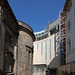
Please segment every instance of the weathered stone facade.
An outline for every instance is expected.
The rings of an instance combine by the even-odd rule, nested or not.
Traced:
[[[0,0],[0,75],[7,75],[9,72],[9,74],[13,73],[11,74],[15,75],[13,74],[18,75],[28,75],[26,74],[30,75],[32,74],[32,70],[33,58],[33,41],[35,40],[35,36],[34,36],[32,28],[28,25],[20,21],[18,21],[17,23],[17,21],[10,7],[10,5],[9,5],[7,0]],[[19,25],[18,23],[19,22]]]
[[[16,39],[17,36],[18,24],[16,19],[7,1],[8,0],[0,0],[0,75],[7,75],[5,74],[13,72],[14,62],[15,61],[14,58],[14,47],[16,44],[17,37]]]
[[[15,61],[15,66],[14,70],[16,75],[31,75],[32,74],[32,70],[33,58],[33,42],[35,39],[33,32],[33,30],[26,24],[20,21],[18,21],[19,23],[19,30],[18,43],[18,47],[17,45],[18,49],[17,51],[16,49],[14,56],[15,54],[16,63]]]
[[[2,75],[3,73],[3,67],[4,55],[4,41],[5,29],[3,25],[1,23],[1,19],[0,22],[0,74]]]

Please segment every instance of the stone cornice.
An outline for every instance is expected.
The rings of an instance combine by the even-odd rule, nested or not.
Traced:
[[[34,42],[35,40],[35,36],[33,32],[26,28],[20,25],[19,26],[19,31],[24,31],[30,35],[32,38]]]
[[[19,29],[20,31],[24,31],[27,32],[32,38],[34,42],[35,40],[35,36],[31,27],[27,24],[21,21],[18,21],[19,25]]]
[[[6,18],[8,19],[11,24],[12,25],[11,27],[10,25],[10,28],[12,31],[12,27],[13,25],[13,27],[15,30],[16,31],[18,28],[18,23],[14,14],[7,0],[0,0],[0,5],[3,11],[1,11],[1,15],[3,15],[4,17],[5,18]],[[5,16],[6,14],[6,17],[5,17]],[[16,32],[14,32],[14,33],[15,33]]]

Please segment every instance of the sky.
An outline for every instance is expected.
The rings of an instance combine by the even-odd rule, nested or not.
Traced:
[[[66,0],[8,0],[9,3],[12,9],[17,20],[19,20],[27,24],[32,28],[34,32],[38,32],[43,30],[44,29],[48,26],[48,23],[52,23],[56,18],[57,20],[58,15],[59,17],[59,12],[62,8],[63,10],[64,5]]]

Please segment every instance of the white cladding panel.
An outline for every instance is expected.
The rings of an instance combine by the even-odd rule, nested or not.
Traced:
[[[34,49],[33,62],[34,66],[36,64],[45,64],[49,65],[50,62],[55,56],[54,44],[54,40],[55,34],[45,39],[39,41],[35,41],[34,44]],[[46,42],[47,44],[47,62],[46,60],[45,56],[46,58]],[[50,39],[51,41],[51,60],[50,57]],[[43,45],[42,53],[43,52],[41,55],[41,42]],[[37,50],[37,46],[38,44],[38,48]]]

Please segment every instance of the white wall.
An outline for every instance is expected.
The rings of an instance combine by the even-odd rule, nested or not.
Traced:
[[[72,0],[72,5],[70,9],[69,14],[67,14],[66,23],[66,63],[69,63],[75,61],[75,0]],[[71,49],[69,49],[68,41],[70,38],[71,42]],[[68,28],[69,24],[69,20],[70,22],[71,27],[70,25],[70,32]]]
[[[34,42],[34,55],[33,55],[33,65],[37,65],[38,64],[39,65],[39,64],[46,64],[46,65],[50,65],[50,63],[52,64],[51,66],[56,67],[56,66],[54,66],[54,63],[55,65],[59,65],[58,61],[59,61],[59,58],[56,58],[56,56],[55,56],[55,46],[54,46],[55,44],[54,44],[54,37],[55,37],[55,34],[54,34],[45,39],[43,39],[44,40],[36,41]],[[47,42],[47,61],[45,60],[45,42]],[[41,55],[41,43],[43,43],[43,54]],[[50,39],[51,39],[51,59],[50,59]],[[37,50],[37,44],[39,44],[39,49]],[[56,63],[56,61],[58,62]],[[57,60],[56,59],[57,59]],[[53,63],[53,64],[52,63]]]

